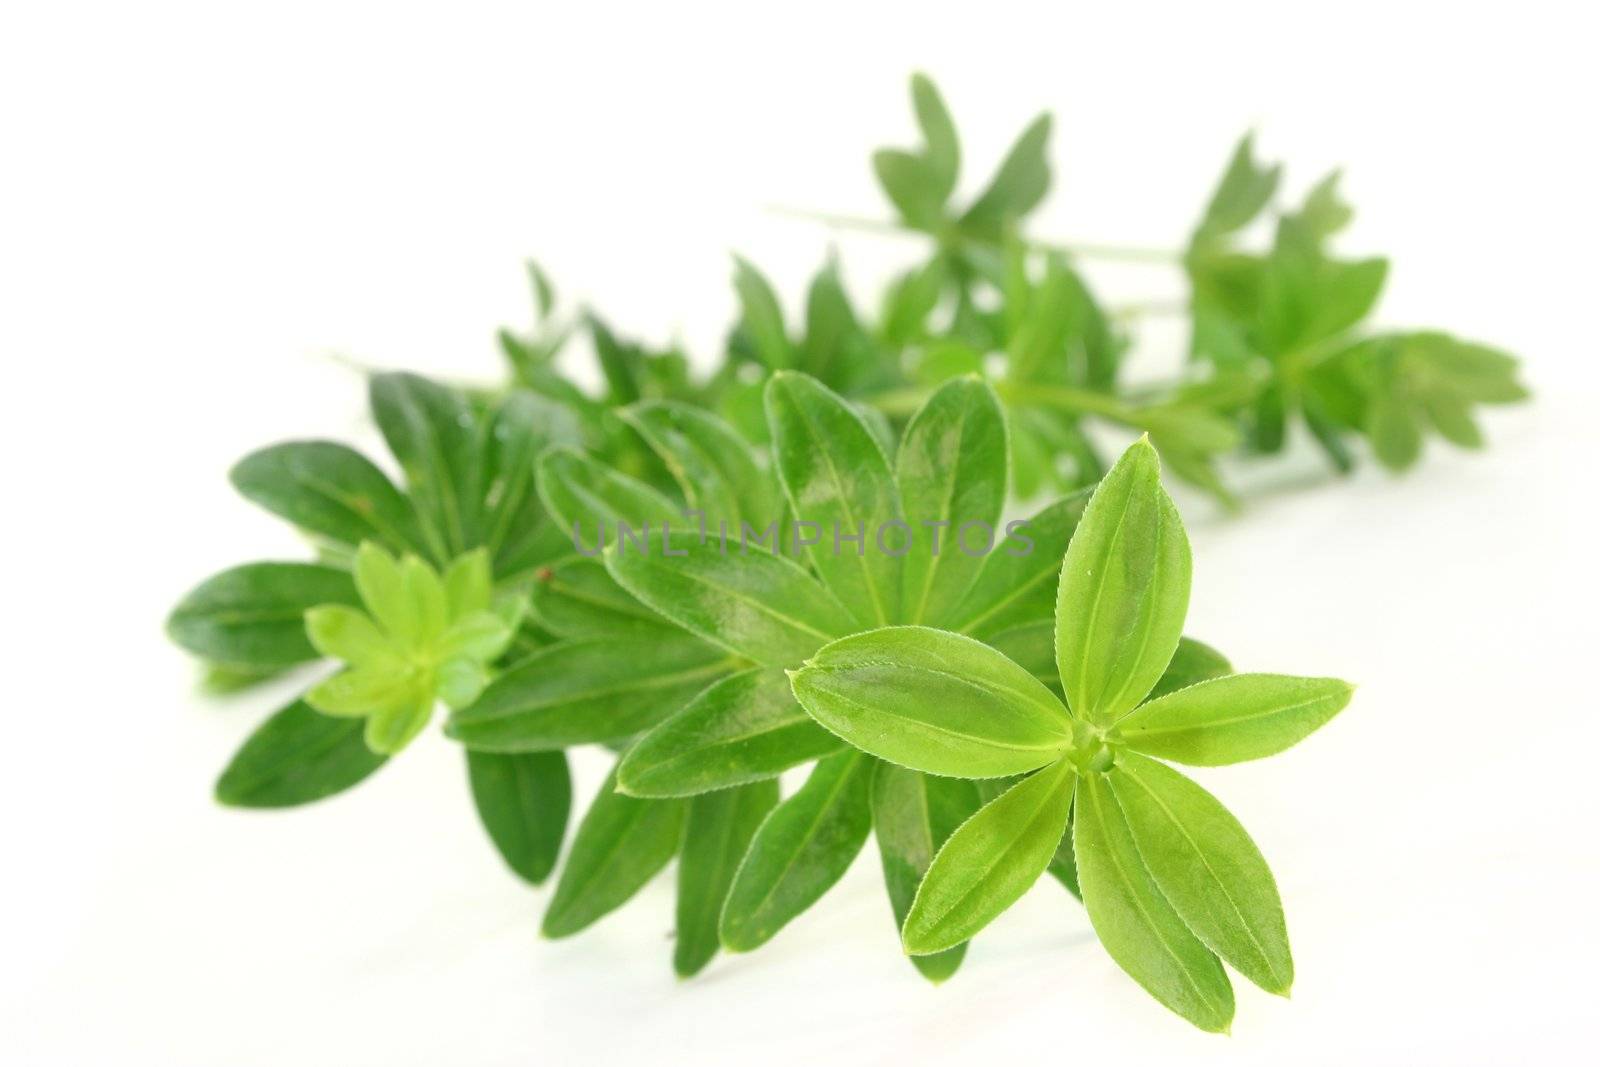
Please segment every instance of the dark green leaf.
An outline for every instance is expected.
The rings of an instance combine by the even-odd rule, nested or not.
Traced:
[[[271,446],[249,454],[232,468],[229,477],[234,486],[244,497],[307,531],[352,548],[364,540],[375,540],[396,551],[426,551],[429,545],[421,538],[411,505],[383,472],[358,452],[343,445],[325,441],[295,441]]]
[[[499,752],[551,751],[573,745],[623,740],[660,722],[730,668],[728,655],[690,635],[664,633],[627,640],[600,638],[564,642],[544,648],[493,681],[474,704],[451,714],[445,733],[471,748]]]
[[[870,789],[873,761],[859,752],[847,751],[820,760],[800,791],[775,808],[758,830],[736,876],[721,917],[720,934],[723,946],[740,953],[758,948],[809,907],[843,876],[866,840],[871,828]]]
[[[872,792],[873,827],[878,843],[883,869],[897,930],[903,925],[918,888],[942,843],[981,806],[977,788],[969,781],[927,775],[880,761],[874,773]],[[913,956],[911,961],[925,977],[937,983],[949,978],[959,966],[965,953],[965,943],[936,954]]]
[[[830,592],[793,561],[771,554],[747,539],[743,545],[730,541],[725,549],[715,537],[702,544],[692,535],[670,540],[671,557],[662,552],[641,553],[625,543],[607,551],[604,563],[618,583],[642,602],[690,631],[763,665],[786,666],[796,664],[828,640],[859,628],[850,613]]]
[[[1008,480],[1008,446],[1003,412],[992,389],[976,377],[947,382],[915,414],[904,432],[895,461],[905,520],[910,524],[916,541],[903,563],[901,621],[942,625],[956,604],[967,592],[990,551],[997,550],[997,532]]]
[[[542,934],[555,939],[575,934],[625,903],[657,874],[678,852],[687,804],[678,800],[644,800],[614,792],[614,771],[605,780],[579,826],[553,896],[542,921]]]
[[[342,719],[323,716],[299,699],[275,713],[246,740],[217,781],[214,792],[218,802],[228,806],[248,808],[284,808],[308,803],[342,792],[365,779],[386,762],[386,757],[372,752],[363,741],[363,722],[358,719]]]
[[[682,978],[696,974],[709,963],[721,946],[719,934],[720,915],[739,865],[756,831],[780,799],[777,780],[769,780],[696,796],[689,801],[678,871],[674,969]]]
[[[477,812],[484,827],[506,864],[528,883],[539,884],[553,871],[565,832],[571,801],[571,782],[567,759],[563,752],[541,752],[505,754],[468,750],[466,754],[471,788]]]
[[[730,676],[705,689],[680,711],[651,730],[630,749],[618,772],[619,787],[636,796],[685,796],[770,778],[793,766],[831,754],[843,746],[841,740],[818,725],[796,702],[782,669],[751,669]]]
[[[375,421],[404,472],[409,492],[434,548],[435,562],[443,563],[482,542],[483,469],[477,417],[464,394],[408,372],[373,375],[369,382],[369,397]]]
[[[986,558],[970,589],[948,616],[947,628],[981,637],[1045,618],[1053,618],[1063,556],[1091,495],[1089,491],[1083,491],[1049,505],[1023,523],[1007,529],[1013,531]]]
[[[260,562],[236,566],[212,576],[190,591],[173,610],[165,625],[170,638],[183,648],[209,660],[232,667],[267,669],[282,667],[320,658],[306,635],[304,615],[309,608],[326,604],[361,605],[349,572],[316,564]]]
[[[890,553],[904,550],[903,529],[898,494],[887,460],[865,423],[848,403],[809,376],[788,372],[773,375],[764,395],[779,471],[796,522],[814,524],[817,543],[806,548],[813,566],[833,592],[862,625],[884,625],[892,619],[899,603],[900,559]]]

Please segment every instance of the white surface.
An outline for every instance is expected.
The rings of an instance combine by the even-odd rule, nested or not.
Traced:
[[[259,7],[160,4],[13,5],[0,23],[0,292],[4,292],[7,695],[0,775],[6,863],[0,881],[0,1063],[161,1064],[964,1062],[1015,1052],[1063,1062],[1488,1063],[1565,1060],[1590,1043],[1596,940],[1595,476],[1595,189],[1592,36],[1554,5],[1159,6],[911,6],[558,13],[284,4]],[[1303,486],[1294,460],[1247,476],[1269,488],[1235,521],[1185,497],[1198,571],[1191,627],[1249,668],[1340,674],[1362,683],[1351,709],[1285,758],[1198,776],[1240,814],[1275,867],[1286,899],[1300,975],[1290,1003],[1243,988],[1232,1039],[1193,1034],[1114,970],[1073,902],[1045,883],[981,938],[955,981],[931,990],[900,959],[871,848],[839,888],[763,950],[680,984],[669,973],[670,885],[665,879],[584,937],[549,945],[535,936],[544,897],[506,877],[475,827],[457,751],[433,734],[352,795],[297,813],[249,816],[211,806],[210,779],[273,699],[259,693],[216,708],[192,697],[190,667],[161,639],[160,617],[188,584],[226,563],[299,552],[292,534],[229,495],[222,472],[249,447],[300,434],[362,437],[359,384],[322,354],[468,376],[496,374],[491,328],[527,317],[519,257],[537,254],[569,294],[592,300],[626,329],[712,351],[732,310],[727,252],[746,252],[794,299],[830,235],[760,210],[769,201],[876,215],[867,151],[912,136],[903,80],[917,66],[936,74],[967,138],[968,189],[1036,108],[1056,109],[1058,181],[1039,234],[1152,245],[1179,241],[1239,129],[1253,122],[1298,189],[1341,162],[1359,215],[1346,247],[1395,257],[1384,322],[1440,325],[1520,352],[1539,401],[1490,420],[1491,451],[1473,458],[1434,449],[1414,475]],[[870,284],[917,252],[899,241],[840,236],[849,277]],[[1126,269],[1094,273],[1113,298],[1176,294],[1175,275]],[[578,762],[585,794],[602,771],[594,757]],[[1152,332],[1147,368],[1173,354]]]

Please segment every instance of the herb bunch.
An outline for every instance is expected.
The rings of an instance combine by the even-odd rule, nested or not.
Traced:
[[[572,804],[568,748],[601,745],[616,762],[579,822],[542,923],[547,936],[573,935],[621,905],[677,860],[676,972],[693,975],[719,952],[757,949],[826,894],[873,836],[893,917],[914,966],[934,982],[954,974],[971,939],[1047,870],[1077,896],[1112,957],[1161,1002],[1203,1029],[1226,1029],[1234,1006],[1223,962],[1268,991],[1286,992],[1293,974],[1281,904],[1260,852],[1216,799],[1160,760],[1209,766],[1272,755],[1298,741],[1343,708],[1351,690],[1340,681],[1237,673],[1217,650],[1181,634],[1189,593],[1190,550],[1158,465],[1232,503],[1215,463],[1227,451],[1278,452],[1301,420],[1342,471],[1359,436],[1392,468],[1415,462],[1426,427],[1465,447],[1481,443],[1472,407],[1523,397],[1510,356],[1437,333],[1386,334],[1363,328],[1387,270],[1383,260],[1337,260],[1327,245],[1350,216],[1330,179],[1277,221],[1271,248],[1250,252],[1239,235],[1272,209],[1279,175],[1242,142],[1181,259],[1191,281],[1191,351],[1171,384],[1129,390],[1119,383],[1131,339],[1088,289],[1075,250],[1028,240],[1021,225],[1049,189],[1047,116],[1029,126],[978,198],[956,207],[960,143],[938,92],[920,75],[911,88],[923,145],[877,152],[872,163],[903,227],[927,235],[929,258],[893,281],[874,320],[858,312],[832,259],[812,281],[798,333],[757,268],[736,262],[741,312],[716,371],[696,379],[684,354],[621,339],[592,311],[564,312],[546,275],[530,268],[538,317],[533,331],[500,333],[512,380],[502,388],[468,391],[399,372],[370,378],[371,411],[401,477],[335,441],[286,442],[247,456],[231,472],[237,490],[309,536],[316,562],[249,562],[201,582],[169,616],[173,640],[203,659],[214,687],[240,687],[322,659],[337,664],[250,736],[218,780],[217,799],[240,808],[302,805],[355,786],[407,746],[445,704],[483,827],[511,870],[536,885],[557,870]],[[591,337],[605,387],[593,396],[562,375],[559,354],[578,331]],[[1099,423],[1144,435],[1113,465],[1102,459]],[[783,798],[778,776],[808,766],[803,786]],[[905,535],[893,548],[872,535],[890,527]],[[810,523],[834,538],[785,536]],[[978,532],[984,552],[959,550]]]

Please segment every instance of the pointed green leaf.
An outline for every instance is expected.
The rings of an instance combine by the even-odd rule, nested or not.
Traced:
[[[1225,656],[1214,648],[1198,640],[1186,636],[1181,638],[1174,654],[1165,671],[1149,695],[1150,701],[1195,684],[1232,673],[1232,665]]]
[[[557,446],[542,453],[538,462],[538,494],[565,534],[571,537],[571,549],[592,557],[600,544],[617,540],[622,523],[658,549],[663,523],[683,531],[691,525],[674,502],[647,484],[615,470],[572,448]],[[642,534],[648,523],[648,537]]]
[[[905,431],[896,456],[896,473],[905,519],[911,526],[916,541],[903,563],[902,584],[903,607],[898,618],[906,622],[941,625],[970,587],[974,578],[1004,533],[998,528],[1008,480],[1008,447],[1004,418],[997,396],[980,378],[953,379],[937,391],[912,418]]]
[[[667,620],[642,604],[613,579],[600,559],[569,557],[542,569],[531,589],[531,610],[539,626],[560,637],[576,638],[630,635],[637,632],[656,633],[672,627]]]
[[[626,542],[606,551],[605,566],[618,583],[640,601],[684,628],[762,665],[793,666],[830,639],[860,629],[854,618],[832,593],[795,562],[768,552],[748,537],[742,544],[731,539],[726,546],[713,536],[702,545],[695,535],[674,536],[669,543],[671,556],[658,548],[645,554]]]
[[[872,154],[873,168],[880,184],[908,227],[931,232],[937,228],[942,218],[943,199],[939,177],[927,165],[922,157],[899,149],[880,149]]]
[[[1198,766],[1218,766],[1270,756],[1289,748],[1326,723],[1347,705],[1354,690],[1350,684],[1333,678],[1307,678],[1266,674],[1236,674],[1201,682],[1143,704],[1116,724],[1115,738],[1145,754]]]
[[[1293,979],[1293,966],[1281,902],[1271,873],[1263,857],[1242,826],[1213,796],[1183,775],[1156,761],[1124,751],[1107,777],[1147,870],[1168,902],[1197,937],[1236,970],[1268,992],[1287,995]]]
[[[351,788],[385,764],[387,757],[369,750],[362,737],[363,726],[360,720],[330,718],[317,712],[299,699],[270,716],[242,745],[215,784],[215,797],[220,804],[245,808],[284,808],[309,803]]]
[[[654,401],[628,407],[619,413],[655,451],[679,485],[691,509],[699,511],[710,536],[717,536],[720,522],[726,522],[735,534],[740,518],[764,526],[780,516],[781,510],[775,478],[757,459],[747,443],[726,423],[708,412],[678,402]]]
[[[1067,825],[1076,774],[1069,761],[1061,760],[1029,776],[990,802],[954,831],[933,859],[905,921],[901,936],[907,953],[921,955],[943,951],[968,940],[1020,898],[1048,868]]]
[[[1263,166],[1256,162],[1254,155],[1254,134],[1248,132],[1238,143],[1226,169],[1206,208],[1197,237],[1221,237],[1241,229],[1257,217],[1273,196],[1281,176],[1281,166]]]
[[[903,925],[921,883],[936,853],[951,834],[977,811],[980,805],[979,793],[973,782],[924,774],[881,761],[875,768],[872,790],[873,825],[897,930]],[[911,961],[925,977],[936,983],[946,980],[959,966],[966,951],[964,943],[937,954],[913,956]]]
[[[792,373],[776,373],[766,386],[765,402],[781,479],[796,521],[815,524],[815,542],[806,549],[812,564],[828,586],[864,626],[885,625],[895,616],[899,602],[900,560],[890,552],[904,552],[903,531],[890,524],[902,522],[898,494],[887,460],[862,419],[847,402],[807,375]]]
[[[585,639],[547,646],[496,679],[473,705],[451,714],[445,733],[471,748],[501,752],[522,752],[561,749],[572,745],[621,740],[656,725],[730,668],[727,654],[685,634],[663,634],[633,640]]]
[[[1061,701],[1024,669],[982,643],[957,634],[920,627],[887,627],[847,637],[826,646],[790,677],[796,698],[815,719],[854,746],[890,762],[936,774],[968,778],[996,777],[1031,770],[1058,759],[1071,745],[1071,725]]]
[[[1050,171],[1046,153],[1052,117],[1047,113],[1041,115],[1024,131],[1001,164],[984,193],[971,206],[961,220],[962,229],[988,240],[998,240],[1006,227],[1028,214],[1044,197],[1049,188]]]
[[[1144,440],[1133,444],[1097,487],[1069,546],[1063,563],[1056,610],[1058,664],[1069,706],[1077,717],[1094,722],[1111,722],[1142,700],[1162,676],[1180,640],[1190,590],[1191,558],[1187,539],[1173,503],[1159,484],[1159,463],[1154,449]]]
[[[666,866],[679,849],[686,807],[685,802],[676,800],[647,800],[625,796],[614,791],[614,771],[605,779],[579,826],[553,896],[543,917],[542,932],[546,937],[561,938],[575,934],[626,902]]]
[[[707,687],[679,711],[644,735],[629,751],[618,771],[619,788],[638,796],[687,796],[774,777],[788,768],[831,754],[842,747],[842,741],[818,725],[796,702],[782,669],[758,668],[736,673]]]
[[[859,752],[845,751],[819,761],[803,787],[773,810],[758,830],[734,880],[720,919],[720,937],[725,948],[736,952],[751,951],[771,939],[785,925],[812,905],[845,874],[871,830],[870,785],[873,761]]]
[[[503,754],[468,750],[466,754],[471,790],[481,823],[507,865],[522,879],[534,885],[542,883],[554,869],[565,832],[571,803],[571,781],[567,758],[562,752]]]
[[[741,307],[740,328],[747,337],[757,356],[772,370],[793,366],[796,354],[788,337],[780,304],[769,282],[756,267],[741,257],[736,256],[734,283]]]
[[[484,475],[477,417],[463,393],[410,373],[373,374],[369,382],[369,398],[375,421],[404,472],[409,493],[432,543],[435,561],[443,562],[481,543]]]
[[[1217,957],[1195,936],[1160,891],[1142,861],[1125,818],[1102,775],[1088,775],[1078,790],[1074,823],[1075,852],[1085,905],[1096,934],[1117,964],[1165,1006],[1203,1030],[1225,1033],[1231,1023],[1235,1007],[1231,985]]]
[[[681,977],[693,976],[705,967],[721,947],[719,932],[720,916],[738,867],[760,825],[780,800],[777,780],[767,780],[693,797],[689,802],[678,871],[674,971]]]
[[[1062,559],[1092,493],[1086,490],[1052,503],[1015,528],[985,559],[969,590],[948,614],[947,628],[982,637],[1044,618],[1053,618]]]
[[[348,572],[314,564],[260,562],[238,566],[211,576],[184,596],[166,620],[168,636],[182,648],[213,661],[235,667],[277,668],[315,659],[320,655],[307,636],[304,619],[306,611],[321,604],[359,605],[360,601]]]
[[[248,499],[306,531],[352,547],[365,540],[376,540],[396,551],[424,551],[428,547],[419,530],[411,505],[384,473],[359,452],[338,443],[323,441],[294,441],[268,447],[248,455],[233,467],[228,476],[239,493]]]
[[[939,92],[929,77],[919,72],[912,75],[911,84],[913,107],[925,144],[922,155],[941,204],[953,192],[959,172],[960,156],[959,142],[953,120]]]

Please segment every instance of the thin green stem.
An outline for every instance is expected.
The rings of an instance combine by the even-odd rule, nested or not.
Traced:
[[[1181,262],[1182,254],[1176,250],[1079,242],[1059,242],[1024,239],[1024,243],[1035,250],[1059,252],[1076,257],[1169,265]],[[821,223],[832,227],[895,236],[930,238],[935,236],[894,221],[821,212],[781,205],[768,205],[767,210],[782,216]]]

